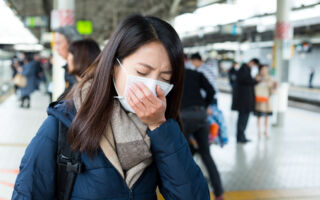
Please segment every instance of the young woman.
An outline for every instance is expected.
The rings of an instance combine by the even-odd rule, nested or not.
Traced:
[[[266,138],[269,138],[268,129],[268,120],[272,113],[271,95],[273,94],[276,87],[276,84],[268,74],[268,66],[266,65],[260,65],[259,68],[259,72],[258,77],[260,77],[261,81],[255,87],[255,98],[256,96],[255,110],[254,114],[257,116],[258,136],[260,139],[262,134],[261,127],[261,117],[265,117],[264,125],[265,123],[265,129],[264,134]]]
[[[68,64],[69,73],[75,75],[77,81],[80,81],[82,75],[85,71],[93,62],[99,54],[101,52],[99,46],[94,40],[90,39],[85,39],[81,40],[78,40],[71,43],[69,47],[67,60]]]
[[[31,54],[26,54],[26,55],[23,66],[18,68],[18,72],[25,76],[27,80],[27,83],[25,87],[24,88],[20,88],[21,96],[21,102],[20,107],[23,108],[30,108],[31,104],[31,101],[30,96],[37,88],[37,78],[38,80],[37,73],[37,67],[35,61],[33,61],[33,55]],[[25,102],[27,102],[27,103],[25,106]]]
[[[78,174],[74,184],[71,199],[146,200],[156,200],[156,188],[158,187],[166,200],[176,199],[191,200],[209,200],[209,193],[207,184],[201,171],[192,158],[188,145],[180,129],[178,115],[183,89],[184,73],[183,50],[181,42],[175,30],[167,23],[155,17],[144,17],[136,15],[127,18],[119,25],[109,40],[105,48],[86,72],[83,78],[72,92],[71,98],[52,104],[48,109],[49,115],[28,147],[22,160],[12,199],[53,199],[57,196],[55,192],[58,121],[62,122],[69,128],[68,139],[73,150],[81,153],[81,160],[85,170]]]

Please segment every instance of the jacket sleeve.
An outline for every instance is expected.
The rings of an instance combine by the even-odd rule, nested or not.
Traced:
[[[247,71],[245,68],[247,66],[243,66],[245,65],[244,63],[237,73],[237,83],[241,85],[247,85],[253,86],[258,83],[257,82],[257,81],[251,77],[250,70]]]
[[[12,200],[36,200],[45,199],[49,200],[54,198],[55,185],[56,155],[57,145],[58,123],[57,119],[51,116],[49,116],[44,122],[38,131],[36,135],[28,146],[23,157],[21,161],[20,167],[20,171],[18,175],[16,180],[12,197]]]
[[[212,103],[214,95],[215,95],[215,91],[211,84],[209,82],[207,78],[201,73],[199,73],[200,80],[201,84],[201,88],[205,90],[206,94],[205,100],[206,104],[206,108],[207,107]]]
[[[157,166],[160,177],[159,190],[166,200],[175,200],[179,199],[188,200],[208,200],[210,199],[208,187],[207,183],[200,169],[194,161],[187,143],[179,127],[178,123],[174,120],[170,119],[159,127],[152,131],[148,130],[148,134],[151,140],[151,148],[154,160]]]
[[[34,66],[30,63],[29,63],[25,65],[24,64],[23,70],[21,74],[25,76],[29,76],[33,73],[32,72]]]

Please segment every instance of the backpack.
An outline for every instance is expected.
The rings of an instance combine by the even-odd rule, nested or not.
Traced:
[[[83,172],[83,165],[81,161],[81,152],[73,151],[67,139],[68,129],[60,120],[59,123],[58,145],[57,150],[57,158],[56,165],[57,163],[56,176],[56,200],[70,200],[73,189],[73,187],[76,178],[79,173]]]

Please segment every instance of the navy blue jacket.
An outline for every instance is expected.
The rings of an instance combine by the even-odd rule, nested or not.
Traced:
[[[188,145],[175,120],[170,119],[158,128],[147,133],[150,137],[152,143],[151,148],[154,162],[144,171],[142,175],[130,190],[121,176],[118,172],[108,160],[101,149],[96,156],[92,159],[85,153],[81,153],[81,158],[86,170],[78,175],[76,179],[71,200],[82,200],[86,199],[95,200],[156,200],[156,187],[158,186],[162,194],[166,200],[210,200],[207,183],[200,169],[194,161],[189,149]],[[66,101],[62,101],[57,104],[48,108],[48,116],[27,148],[24,156],[21,161],[20,172],[17,177],[12,198],[14,200],[49,200],[54,199],[55,195],[56,157],[58,129],[58,120],[62,121],[69,128],[76,113],[74,107],[69,110]]]
[[[27,84],[25,88],[21,88],[21,95],[22,97],[27,96],[29,96],[33,91],[37,89],[38,86],[37,85],[38,81],[37,83],[37,64],[35,61],[31,61],[23,66],[23,68],[22,75],[26,76],[27,80]]]

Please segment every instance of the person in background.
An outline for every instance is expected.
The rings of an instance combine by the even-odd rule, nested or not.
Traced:
[[[233,90],[235,85],[236,79],[236,77],[237,71],[239,67],[239,63],[235,61],[233,61],[232,66],[229,70],[228,73],[229,82],[232,89]]]
[[[214,92],[213,88],[203,74],[194,70],[186,69],[185,72],[184,88],[183,92],[181,110],[181,116],[184,132],[186,137],[190,144],[190,147],[193,153],[197,152],[200,154],[201,158],[207,169],[216,199],[217,200],[223,200],[223,189],[219,173],[211,155],[210,152],[208,136],[209,132],[209,125],[207,121],[207,112],[211,113],[210,104],[213,100]],[[191,141],[195,138],[197,145],[197,150],[192,146],[193,142]],[[207,94],[204,99],[200,92],[202,88]]]
[[[23,107],[30,108],[31,101],[30,96],[31,95],[33,91],[37,89],[37,71],[36,66],[34,61],[33,63],[33,55],[31,54],[26,54],[24,63],[25,63],[22,67],[18,68],[18,72],[25,76],[27,79],[27,83],[26,87],[22,88],[20,88],[21,96],[21,103],[20,107],[25,108]],[[25,102],[27,102],[26,104],[25,106]]]
[[[255,67],[260,65],[259,59],[253,58],[248,64],[244,63],[238,71],[237,73],[237,77],[233,95],[232,106],[232,110],[238,111],[237,132],[237,143],[246,143],[250,141],[246,138],[245,132],[249,118],[250,112],[255,111],[255,101],[254,86],[260,81],[260,77],[258,75],[255,79],[252,77],[251,70]]]
[[[14,78],[18,73],[19,66],[20,68],[21,66],[17,57],[18,56],[14,56],[12,59],[11,64],[12,74],[12,78]],[[16,85],[14,85],[14,90],[16,94],[19,87]]]
[[[315,70],[313,68],[310,70],[309,81],[309,88],[313,88],[313,81],[315,73]]]
[[[218,91],[217,82],[217,78],[213,70],[213,66],[209,65],[204,62],[203,61],[201,55],[198,53],[194,53],[196,54],[192,54],[190,59],[192,64],[198,72],[201,72],[206,78],[209,82],[213,88],[215,92],[214,93],[213,101],[209,104],[217,105],[217,95]],[[211,113],[212,115],[212,112]]]
[[[190,62],[187,54],[184,54],[184,59],[185,67],[186,69],[190,69],[194,70],[194,68]]]
[[[40,82],[44,80],[44,74],[42,65],[41,61],[41,57],[39,53],[35,53],[33,57],[33,61],[31,61],[35,63],[33,65],[35,66],[36,70],[37,77],[36,82],[36,89],[37,91],[40,87]]]
[[[255,87],[255,97],[256,101],[254,114],[257,116],[258,136],[260,139],[261,137],[261,118],[264,117],[265,119],[265,129],[264,134],[266,138],[269,138],[268,129],[268,119],[272,114],[272,109],[271,96],[276,88],[276,82],[272,80],[272,79],[269,75],[268,70],[268,66],[266,65],[260,65],[259,68],[259,72],[258,77],[259,75],[261,80]]]
[[[46,91],[49,96],[49,101],[51,104],[52,100],[52,84],[53,86],[52,79],[52,55],[50,55],[45,61],[43,65],[44,76],[45,78],[45,85]]]
[[[59,28],[55,30],[55,47],[59,55],[66,61],[68,57],[68,53],[69,45],[74,41],[82,39],[82,37],[75,28],[76,27],[70,26],[65,26]],[[65,70],[65,78],[66,88],[64,94],[68,92],[77,81],[74,75],[73,75],[69,73],[69,69],[67,64],[66,63],[63,67]]]
[[[67,60],[69,69],[69,73],[74,75],[76,77],[77,81],[80,81],[83,74],[89,66],[90,66],[100,53],[101,51],[98,44],[93,40],[91,39],[85,39],[83,40],[79,40],[72,43],[71,44],[68,51],[68,58]]]
[[[222,146],[226,144],[228,140],[227,137],[227,128],[225,123],[223,123],[224,119],[222,111],[218,108],[218,100],[217,102],[218,97],[217,76],[218,71],[214,71],[216,66],[217,68],[217,63],[214,59],[210,58],[208,58],[205,63],[199,53],[196,53],[191,55],[191,62],[197,71],[202,73],[206,78],[209,82],[214,90],[214,94],[213,99],[209,106],[208,111],[208,116],[207,120],[210,127],[217,125],[218,125],[218,136],[216,142],[217,144],[222,145]],[[201,89],[201,93],[202,97],[207,95],[205,91]],[[210,137],[212,136],[211,134]]]

